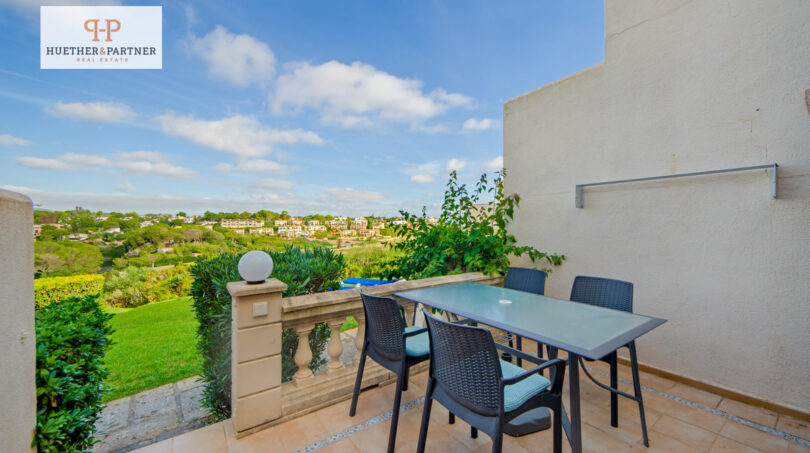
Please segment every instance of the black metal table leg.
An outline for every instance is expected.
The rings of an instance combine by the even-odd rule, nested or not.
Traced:
[[[569,437],[569,441],[571,445],[572,453],[582,453],[582,438],[580,398],[579,379],[579,356],[569,352],[568,357],[569,376],[570,418],[570,433],[567,433]]]

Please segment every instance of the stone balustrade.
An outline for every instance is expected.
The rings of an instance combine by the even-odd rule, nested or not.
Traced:
[[[365,322],[360,290],[352,289],[281,298],[280,328],[285,329],[294,329],[298,337],[298,345],[294,358],[298,369],[291,381],[280,384],[280,402],[259,407],[251,405],[250,411],[260,410],[261,414],[247,414],[235,412],[234,421],[238,438],[246,435],[333,404],[350,397],[352,392],[364,336]],[[481,273],[466,273],[409,281],[400,281],[389,284],[361,288],[367,294],[378,296],[391,296],[396,292],[460,282],[477,282],[485,284],[498,285],[502,283],[502,276],[487,276]],[[310,333],[321,323],[326,323],[332,329],[325,351],[329,361],[314,374],[308,366],[320,351],[312,351],[308,341]],[[388,383],[395,379],[395,375],[372,361],[367,361],[362,388]],[[234,349],[252,348],[245,341],[273,344],[281,341],[281,330],[272,331],[265,329],[263,333],[250,338],[242,331],[238,346],[234,337]],[[359,324],[353,342],[348,342],[354,360],[340,359],[346,351],[341,339],[340,328],[349,316],[353,316]],[[237,303],[235,297],[233,319],[246,319],[256,315],[256,306],[246,303]],[[413,318],[414,304],[401,300],[409,325]],[[239,374],[246,366],[233,366],[233,385],[244,380]],[[262,334],[276,335],[280,338],[262,338]],[[427,369],[427,361],[420,367]],[[272,285],[274,291],[278,291],[277,285]],[[251,421],[239,424],[242,419]],[[252,313],[241,313],[250,309]]]

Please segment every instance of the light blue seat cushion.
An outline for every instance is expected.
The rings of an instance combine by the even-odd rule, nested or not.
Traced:
[[[426,331],[411,337],[406,337],[406,355],[413,357],[418,357],[426,355],[430,353],[428,332]],[[405,328],[405,332],[411,332],[415,330],[421,329],[421,327],[415,326],[410,326]]]
[[[515,410],[532,397],[545,390],[550,386],[550,381],[544,377],[538,374],[533,375],[515,384],[505,386],[504,391],[504,411],[509,412]],[[500,362],[503,378],[506,379],[516,376],[526,371],[526,370],[506,361],[501,360]]]

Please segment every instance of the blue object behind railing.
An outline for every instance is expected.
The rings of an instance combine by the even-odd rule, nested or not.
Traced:
[[[349,289],[357,287],[358,285],[363,286],[373,286],[391,283],[398,280],[389,280],[389,281],[377,279],[353,278],[348,278],[341,281],[341,289]]]

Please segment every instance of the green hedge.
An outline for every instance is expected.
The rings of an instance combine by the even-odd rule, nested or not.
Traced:
[[[81,298],[71,298],[51,303],[36,312],[36,357],[37,421],[33,444],[41,452],[89,451],[94,443],[95,423],[98,419],[102,408],[102,398],[107,389],[103,382],[108,372],[102,366],[104,354],[110,343],[109,335],[113,332],[108,321],[113,315],[103,313],[94,295]]]
[[[237,266],[241,255],[227,253],[214,258],[198,262],[191,270],[193,281],[191,289],[196,317],[199,322],[198,335],[198,347],[203,357],[202,379],[206,384],[203,396],[203,403],[215,417],[222,419],[230,417],[231,337],[231,299],[226,287],[228,282],[242,280],[238,273]],[[280,252],[269,252],[274,262],[273,278],[277,278],[288,285],[288,289],[283,293],[284,297],[338,289],[341,277],[346,265],[343,256],[325,248],[303,249],[289,247]],[[282,334],[282,380],[288,381],[298,368],[293,359],[297,346],[297,336],[292,329],[285,329]],[[314,358],[309,368],[315,371],[325,363],[320,357],[331,332],[326,324],[320,324],[310,334],[309,341]]]
[[[167,269],[156,269],[131,267],[121,271],[110,272],[103,286],[104,295],[101,301],[109,306],[126,308],[135,307],[162,300],[187,296],[191,285],[191,276],[187,267],[182,265]]]
[[[54,302],[74,297],[82,297],[88,295],[96,295],[101,292],[104,282],[104,277],[96,274],[88,274],[65,277],[39,278],[34,281],[35,301],[35,308],[38,310]]]

